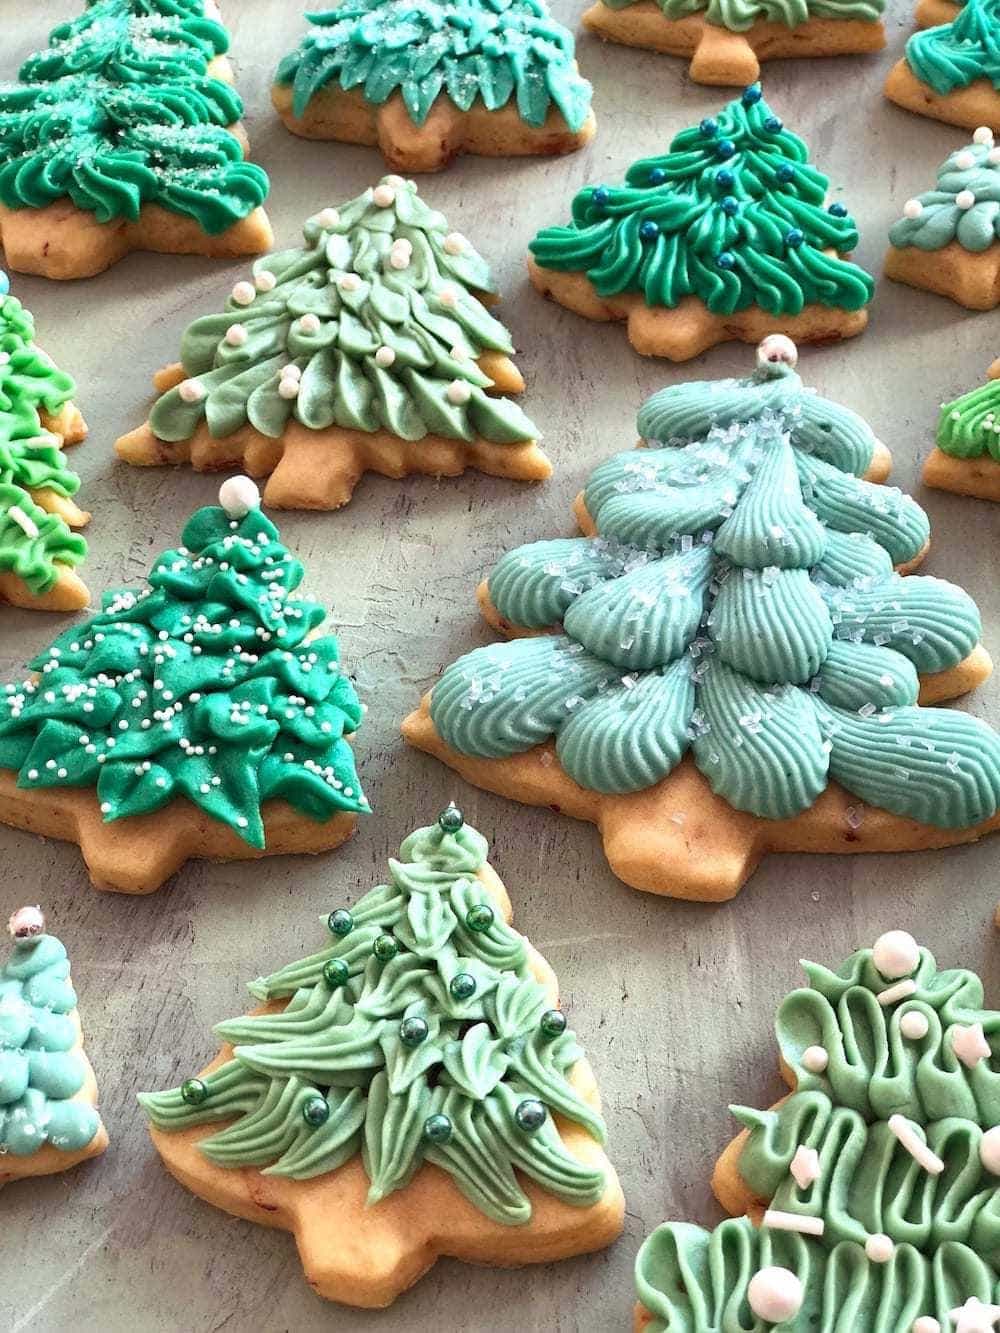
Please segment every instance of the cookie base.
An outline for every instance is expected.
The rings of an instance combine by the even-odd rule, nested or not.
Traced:
[[[312,97],[302,117],[294,115],[292,87],[274,83],[271,93],[273,105],[289,132],[311,140],[348,142],[378,148],[390,167],[407,174],[440,171],[462,152],[488,157],[555,156],[577,151],[594,137],[597,125],[592,111],[578,131],[572,131],[557,108],[551,106],[544,125],[534,128],[521,119],[514,102],[490,112],[479,99],[464,113],[443,94],[438,96],[422,126],[414,124],[398,91],[380,106],[366,101],[360,89],[322,88]]]
[[[171,1133],[150,1128],[151,1137],[167,1168],[181,1184],[216,1207],[247,1220],[294,1233],[307,1282],[323,1298],[359,1307],[380,1309],[390,1304],[444,1256],[500,1268],[553,1261],[602,1249],[617,1239],[623,1227],[624,1201],[618,1180],[600,1145],[585,1130],[558,1115],[555,1120],[566,1147],[582,1161],[603,1167],[608,1185],[600,1202],[580,1209],[547,1194],[518,1173],[519,1182],[532,1203],[532,1217],[527,1224],[508,1228],[483,1215],[464,1197],[443,1169],[424,1163],[407,1186],[372,1206],[365,1204],[368,1182],[359,1156],[330,1174],[301,1182],[263,1174],[255,1168],[223,1168],[199,1153],[198,1142],[222,1128],[224,1121]],[[599,1110],[599,1096],[590,1066],[582,1059],[570,1071],[570,1082],[584,1101]],[[532,971],[556,1005],[559,987],[549,965],[528,945]],[[508,923],[512,912],[504,886],[489,866],[478,872]],[[232,1054],[227,1045],[207,1070],[214,1069]],[[284,1002],[273,1002],[257,1012],[282,1010]]]
[[[991,310],[1000,305],[1000,242],[980,253],[969,252],[955,240],[940,249],[928,252],[913,246],[902,248],[890,247],[884,266],[885,275],[893,280],[946,297],[970,310],[981,311]]]
[[[10,571],[0,571],[0,604],[8,604],[24,609],[67,613],[83,609],[91,602],[89,590],[73,567],[54,561],[57,572],[55,583],[43,593],[35,593],[23,579]],[[38,412],[43,429],[60,438],[62,448],[82,442],[87,433],[86,423],[76,405],[69,401],[56,413]],[[78,507],[73,499],[51,490],[28,490],[33,502],[46,512],[59,515],[70,529],[80,529],[89,522],[91,515]]]
[[[264,253],[273,247],[274,237],[266,214],[261,206],[219,235],[209,235],[194,220],[150,203],[143,205],[136,223],[122,218],[103,223],[65,198],[41,208],[10,209],[0,204],[0,237],[7,269],[57,280],[66,280],[90,277],[100,274],[133,250],[170,254],[188,254],[219,258],[234,258]]]
[[[960,127],[974,129],[980,126],[1000,124],[1000,94],[987,78],[978,79],[968,86],[941,96],[917,77],[905,59],[901,59],[890,72],[885,85],[885,94],[888,99],[908,111]]]
[[[876,52],[884,48],[886,39],[883,22],[813,18],[793,28],[779,22],[758,20],[741,33],[707,22],[703,14],[692,14],[679,19],[667,19],[655,0],[643,0],[622,10],[615,10],[597,0],[583,15],[584,26],[605,40],[679,56],[692,56],[688,76],[697,83],[720,86],[746,86],[760,78],[760,62],[780,58],[843,56]]]
[[[723,342],[736,341],[756,344],[772,333],[783,333],[799,344],[824,344],[859,335],[869,322],[866,308],[854,312],[817,305],[807,306],[798,316],[773,316],[756,306],[727,316],[712,314],[698,297],[684,297],[675,308],[649,306],[640,294],[630,293],[600,298],[584,273],[559,272],[541,266],[529,254],[528,269],[531,282],[543,296],[593,321],[626,321],[629,343],[642,355],[664,357],[674,361],[686,361]]]
[[[334,510],[348,503],[360,478],[369,470],[395,479],[410,475],[457,476],[470,467],[491,475],[515,480],[538,481],[550,477],[553,467],[534,439],[520,444],[495,444],[478,437],[469,442],[431,434],[418,441],[407,441],[386,431],[370,432],[335,427],[318,432],[291,420],[280,439],[265,436],[249,425],[224,438],[213,438],[204,422],[189,440],[172,443],[158,440],[149,422],[117,440],[115,447],[120,458],[137,466],[164,466],[188,462],[199,472],[241,467],[254,478],[269,477],[262,496],[271,508]],[[480,357],[478,363],[501,393],[519,393],[524,387],[520,374],[507,357],[490,354]],[[184,379],[183,369],[178,364],[160,371],[155,379],[156,388],[163,393]]]
[[[953,22],[961,12],[961,6],[950,0],[920,0],[915,13],[915,22],[917,27],[922,29],[930,27],[941,26]]]
[[[137,894],[154,892],[190,858],[220,861],[259,859],[268,855],[314,853],[333,850],[351,836],[356,826],[356,815],[341,811],[321,823],[302,815],[284,801],[266,801],[262,808],[266,845],[262,850],[251,846],[230,829],[182,797],[156,812],[105,823],[93,789],[51,788],[26,790],[17,787],[17,775],[12,770],[0,768],[0,822],[35,834],[78,843],[95,889]]]
[[[930,487],[1000,503],[1000,464],[989,455],[964,458],[947,454],[935,446],[925,462],[922,475],[923,483]]]
[[[19,1180],[60,1173],[70,1169],[81,1162],[102,1154],[108,1146],[108,1136],[104,1124],[99,1121],[98,1128],[90,1142],[82,1148],[71,1152],[64,1151],[48,1143],[34,1153],[22,1157],[7,1152],[0,1157],[0,1186]],[[74,1009],[70,1017],[76,1028],[77,1037],[73,1049],[84,1065],[85,1076],[83,1085],[70,1101],[92,1105],[97,1105],[97,1086],[94,1072],[83,1047],[81,1026],[78,1011]]]

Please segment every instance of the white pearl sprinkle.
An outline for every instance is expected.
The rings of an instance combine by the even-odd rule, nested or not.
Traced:
[[[1000,147],[994,147],[988,152],[986,160],[989,165],[1000,165]]]
[[[929,1028],[929,1021],[924,1013],[918,1010],[912,1009],[906,1011],[901,1015],[899,1025],[902,1035],[911,1040],[920,1040],[927,1035]]]
[[[968,170],[973,168],[977,162],[974,154],[966,149],[954,155],[953,165],[956,169],[963,170]]]
[[[319,317],[313,313],[307,313],[301,317],[299,324],[300,330],[307,335],[313,335],[319,332],[321,327],[321,323]]]
[[[277,278],[275,274],[268,270],[262,270],[254,276],[254,284],[258,292],[266,293],[271,291],[277,286]]]
[[[357,274],[351,273],[345,273],[339,279],[338,284],[341,290],[346,291],[355,291],[359,289],[361,285],[361,279]]]
[[[448,307],[453,307],[457,305],[458,297],[457,293],[453,287],[445,286],[440,289],[437,294],[440,303]]]
[[[976,195],[970,190],[966,189],[961,191],[956,195],[955,202],[956,206],[963,210],[970,210],[976,203]]]
[[[228,345],[236,347],[242,346],[247,342],[248,336],[248,332],[245,326],[238,323],[234,323],[227,328],[225,335],[225,341]]]
[[[322,229],[330,229],[336,227],[339,223],[340,219],[338,210],[334,208],[324,208],[317,216],[317,221]]]
[[[903,215],[910,220],[914,220],[920,217],[923,212],[923,205],[919,199],[912,198],[907,200],[903,207]]]
[[[235,284],[231,293],[231,299],[237,304],[243,306],[249,306],[254,301],[256,294],[256,287],[250,282],[246,281],[242,281]]]
[[[872,949],[872,960],[879,973],[888,980],[894,980],[908,976],[917,969],[920,959],[919,947],[910,933],[900,930],[891,930],[882,934],[875,942]]]
[[[976,129],[973,136],[973,142],[979,145],[987,145],[992,147],[994,143],[994,136],[992,131],[989,127],[981,126]]]
[[[384,183],[398,190],[404,188],[406,184],[404,178],[397,174],[389,174],[384,179]]]
[[[219,488],[219,502],[221,506],[231,518],[241,518],[251,511],[260,507],[260,492],[255,483],[247,476],[238,475],[225,480]]]
[[[377,365],[383,368],[387,368],[395,362],[396,358],[396,353],[391,347],[384,345],[378,348],[375,354],[375,361]]]
[[[283,378],[279,381],[278,390],[279,396],[285,400],[291,400],[296,398],[300,391],[300,383],[298,379]]]
[[[390,252],[389,259],[389,263],[392,268],[396,270],[404,270],[409,267],[411,260],[409,252],[393,248]]]
[[[812,1045],[803,1052],[801,1062],[804,1068],[812,1073],[821,1073],[827,1068],[829,1061],[828,1053],[822,1046]]]
[[[289,363],[282,367],[280,373],[281,379],[288,379],[297,380],[301,379],[302,371],[300,367],[294,363]]]
[[[443,247],[446,252],[452,255],[457,255],[463,253],[468,247],[468,241],[461,233],[455,232],[451,232],[444,238]]]
[[[392,206],[396,199],[395,190],[389,185],[384,183],[377,186],[373,191],[373,201],[379,208],[386,208]]]
[[[911,1333],[941,1333],[941,1326],[938,1320],[932,1316],[920,1316],[913,1322]]]
[[[464,348],[456,344],[450,350],[450,355],[454,360],[463,361],[468,359],[468,353]]]
[[[189,404],[195,404],[202,401],[206,396],[206,390],[199,380],[190,378],[182,381],[178,387],[178,393],[182,401]]]
[[[773,1266],[760,1269],[750,1280],[747,1289],[747,1300],[754,1315],[770,1323],[780,1323],[793,1318],[800,1311],[804,1298],[804,1290],[800,1279],[788,1269]]]
[[[468,402],[471,396],[471,386],[465,381],[456,379],[449,384],[446,391],[446,395],[449,401],[455,405],[463,405]]]
[[[876,1233],[868,1237],[865,1243],[865,1252],[868,1258],[874,1263],[887,1263],[893,1256],[895,1252],[895,1246],[891,1238],[883,1233]]]

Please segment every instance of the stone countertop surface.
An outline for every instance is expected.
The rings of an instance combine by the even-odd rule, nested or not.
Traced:
[[[463,160],[421,183],[424,196],[493,261],[528,388],[522,402],[542,429],[556,475],[539,487],[468,474],[453,480],[365,478],[343,512],[278,515],[284,539],[306,564],[306,589],[327,601],[369,713],[357,743],[362,773],[375,811],[349,845],[328,856],[187,867],[160,892],[140,899],[91,890],[77,848],[0,828],[3,910],[41,901],[68,948],[112,1147],[105,1156],[70,1173],[8,1187],[0,1199],[0,1326],[12,1333],[344,1330],[606,1331],[629,1325],[634,1254],[646,1233],[666,1217],[710,1224],[719,1217],[707,1183],[716,1154],[735,1130],[728,1103],[770,1104],[780,1091],[771,1025],[778,1000],[799,981],[800,956],[834,963],[894,925],[908,928],[945,963],[981,970],[989,999],[1000,1000],[1000,971],[990,917],[1000,893],[996,841],[924,855],[768,858],[734,902],[714,908],[635,893],[610,875],[594,828],[472,789],[435,761],[403,747],[398,724],[449,660],[492,637],[476,615],[474,586],[503,551],[524,541],[573,532],[569,505],[593,465],[634,442],[637,406],[665,383],[748,372],[754,350],[730,343],[683,367],[637,356],[620,328],[592,324],[540,299],[526,281],[524,250],[539,226],[564,219],[580,185],[620,179],[633,159],[663,150],[675,132],[720,108],[728,92],[689,83],[683,61],[579,38],[579,65],[593,81],[600,132],[587,150],[560,160]],[[602,1086],[611,1147],[627,1198],[626,1232],[606,1253],[512,1273],[442,1261],[388,1312],[358,1312],[323,1303],[305,1286],[291,1236],[230,1218],[182,1190],[162,1169],[135,1101],[136,1090],[172,1086],[215,1053],[211,1024],[246,1009],[245,981],[316,948],[316,914],[366,891],[411,828],[429,822],[451,797],[486,836],[515,906],[515,922],[558,971],[563,1001]],[[41,343],[76,379],[91,435],[72,457],[83,478],[82,503],[93,512],[86,578],[93,591],[140,580],[195,506],[214,501],[219,480],[187,470],[137,470],[115,461],[113,439],[145,419],[152,371],[176,358],[180,330],[196,315],[216,310],[246,264],[134,254],[97,279],[61,285],[14,275],[13,291],[35,314]],[[925,490],[918,480],[941,402],[980,383],[1000,347],[1000,313],[972,314],[943,299],[880,280],[867,334],[840,346],[802,354],[804,382],[865,415],[894,454],[893,482],[914,493],[932,517],[933,545],[923,570],[962,583],[981,604],[986,647],[1000,651],[999,506]],[[889,226],[908,197],[932,186],[937,166],[965,133],[900,111],[882,99],[882,81],[912,28],[911,4],[892,0],[887,51],[875,57],[777,63],[766,69],[765,96],[790,128],[802,134],[861,226],[860,262],[880,270]],[[255,159],[272,174],[269,208],[279,247],[297,244],[305,216],[352,197],[386,171],[376,151],[294,139],[271,111],[267,88],[277,61],[305,29],[299,3],[233,0],[224,6]],[[1,0],[3,79],[77,3]],[[66,624],[62,619],[6,609],[0,612],[0,679],[8,680]],[[1000,691],[994,679],[961,706],[996,721]],[[556,15],[577,28],[580,0],[555,0]]]

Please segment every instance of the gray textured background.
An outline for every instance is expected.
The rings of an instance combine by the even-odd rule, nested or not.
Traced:
[[[908,927],[946,963],[978,967],[996,997],[996,945],[988,922],[1000,889],[996,842],[923,856],[770,858],[735,902],[717,909],[657,899],[629,890],[608,873],[594,829],[472,790],[431,759],[403,749],[397,723],[449,659],[488,638],[475,613],[474,585],[507,546],[571,531],[569,504],[591,467],[634,440],[634,413],[645,395],[670,381],[745,372],[753,350],[732,344],[682,368],[638,358],[620,329],[591,324],[544,302],[527,286],[522,255],[537,227],[565,217],[572,194],[585,182],[617,181],[633,158],[662,150],[672,133],[718,108],[728,94],[687,83],[682,62],[582,38],[579,63],[595,84],[599,134],[587,151],[557,162],[461,160],[443,175],[424,179],[424,194],[494,262],[527,384],[524,405],[542,429],[557,475],[539,488],[468,474],[454,481],[364,479],[345,512],[280,517],[284,538],[307,564],[307,589],[328,601],[370,712],[357,741],[362,774],[376,811],[349,846],[330,856],[220,866],[192,863],[158,894],[138,899],[92,892],[75,848],[0,829],[3,909],[41,900],[69,949],[112,1145],[105,1157],[63,1176],[8,1187],[0,1201],[0,1328],[16,1330],[365,1330],[605,1330],[625,1327],[632,1298],[631,1262],[644,1234],[663,1218],[716,1219],[707,1184],[714,1156],[733,1130],[727,1102],[768,1103],[778,1090],[770,1025],[777,1000],[797,982],[800,954],[833,962],[894,924]],[[316,912],[356,896],[382,877],[385,856],[453,796],[493,843],[493,861],[512,893],[516,922],[558,970],[565,1004],[603,1086],[611,1148],[629,1202],[625,1235],[609,1252],[537,1270],[501,1272],[442,1262],[389,1312],[371,1315],[324,1304],[304,1286],[291,1237],[231,1219],[188,1194],[162,1171],[133,1098],[137,1089],[171,1086],[215,1052],[210,1025],[247,1007],[243,982],[317,946]],[[144,419],[153,369],[175,358],[179,332],[195,315],[216,309],[244,266],[136,254],[96,280],[60,285],[14,277],[14,291],[35,313],[42,343],[76,378],[91,437],[73,456],[84,480],[82,503],[93,511],[86,579],[93,590],[142,578],[153,555],[176,540],[190,509],[213,500],[219,481],[187,471],[137,471],[114,462],[112,440]],[[1000,651],[1000,603],[996,577],[1000,508],[919,488],[918,464],[930,445],[939,401],[977,384],[1000,347],[998,314],[972,315],[944,300],[881,281],[868,334],[841,347],[803,355],[805,381],[867,415],[895,455],[893,481],[916,493],[932,516],[934,546],[924,569],[963,582],[982,605],[986,646]],[[776,112],[803,135],[860,222],[862,263],[880,268],[887,228],[908,196],[932,185],[935,167],[964,135],[884,102],[880,83],[911,28],[909,3],[892,4],[889,51],[875,58],[771,65],[764,89]],[[266,89],[277,60],[304,28],[295,0],[231,0],[226,9],[254,153],[272,174],[271,214],[279,246],[296,245],[303,216],[353,196],[385,170],[375,151],[295,141],[272,115]],[[76,4],[0,0],[4,78]],[[8,679],[66,623],[62,619],[0,610],[0,679]],[[992,682],[964,706],[996,719],[998,690]],[[576,25],[578,0],[556,0],[557,16]]]

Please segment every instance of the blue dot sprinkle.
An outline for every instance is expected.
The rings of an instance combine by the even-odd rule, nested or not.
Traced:
[[[799,228],[792,228],[785,234],[785,243],[790,248],[798,248],[804,243],[804,234]]]
[[[732,195],[724,197],[721,201],[721,205],[723,210],[727,215],[732,216],[738,212],[739,206],[739,201]]]
[[[658,185],[663,183],[666,179],[666,172],[661,168],[655,168],[650,171],[649,182],[653,185]]]
[[[761,100],[762,96],[762,90],[760,84],[756,83],[749,86],[743,91],[742,100],[744,106],[752,106]]]
[[[703,118],[699,125],[699,130],[702,135],[706,137],[714,137],[718,130],[717,122],[712,118]]]
[[[640,226],[639,231],[640,237],[644,240],[649,240],[653,239],[659,235],[660,229],[657,223],[650,220],[645,220]]]
[[[790,182],[795,177],[795,169],[790,163],[783,163],[776,169],[776,176],[778,181],[784,183]]]
[[[763,123],[763,128],[770,133],[779,133],[783,128],[783,123],[781,119],[775,116],[769,116]]]
[[[829,206],[828,213],[837,218],[844,218],[848,216],[848,209],[841,203],[834,203]]]
[[[732,270],[735,266],[736,260],[734,254],[728,251],[724,251],[719,254],[715,260],[717,267],[723,270]]]
[[[727,169],[721,169],[716,174],[716,182],[720,188],[727,190],[735,184],[735,177],[733,172]]]
[[[610,193],[606,187],[599,187],[593,190],[592,201],[598,207],[602,207],[606,206],[610,198]]]
[[[723,160],[729,159],[734,155],[736,148],[732,140],[728,139],[720,139],[716,146],[716,156]]]

